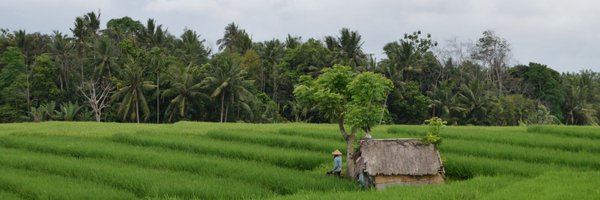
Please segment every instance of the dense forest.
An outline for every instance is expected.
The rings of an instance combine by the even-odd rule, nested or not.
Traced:
[[[232,22],[225,27],[223,37],[217,41],[218,49],[209,49],[198,32],[186,29],[179,37],[171,34],[164,27],[151,18],[144,23],[128,17],[108,20],[105,29],[101,29],[100,14],[91,12],[75,19],[70,33],[29,33],[25,30],[0,30],[0,122],[46,121],[51,120],[74,121],[101,121],[167,123],[183,120],[204,121],[269,123],[280,122],[330,122],[314,108],[295,100],[293,88],[300,83],[318,77],[322,70],[336,65],[348,66],[357,72],[369,71],[382,74],[392,81],[394,88],[385,102],[389,111],[382,114],[381,123],[418,124],[434,116],[440,117],[452,124],[473,125],[565,124],[572,125],[596,125],[600,118],[600,77],[598,73],[586,70],[576,73],[560,73],[540,63],[510,66],[511,48],[509,42],[488,29],[472,45],[455,43],[441,48],[430,34],[419,32],[399,33],[398,41],[391,41],[383,47],[384,59],[377,60],[362,50],[363,41],[359,32],[343,28],[329,37],[305,39],[288,34],[283,40],[253,41],[249,33]]]

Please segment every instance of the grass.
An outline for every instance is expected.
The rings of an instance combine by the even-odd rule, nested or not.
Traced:
[[[333,193],[311,192],[284,197],[278,197],[272,199],[287,200],[301,200],[320,199],[324,200],[351,199],[365,200],[376,199],[408,199],[412,200],[425,199],[445,199],[452,200],[479,199],[483,197],[487,194],[496,190],[506,187],[515,182],[523,180],[519,178],[511,176],[497,176],[493,177],[485,176],[481,176],[465,181],[457,181],[441,185],[419,186],[395,187],[390,188],[383,191],[372,190],[357,192],[337,192]]]
[[[336,142],[314,138],[309,138],[291,134],[287,135],[275,134],[267,134],[260,132],[249,132],[247,131],[241,132],[210,131],[205,135],[214,139],[228,141],[235,141],[258,144],[267,146],[294,149],[313,151],[324,153],[329,153],[333,149],[338,149],[342,150],[345,149],[345,144],[340,136],[336,137]]]
[[[527,132],[531,133],[548,134],[569,137],[575,137],[592,139],[596,139],[596,140],[600,139],[600,128],[596,127],[589,127],[567,126],[542,126],[536,125],[538,126],[530,126],[527,128]]]
[[[113,141],[133,145],[162,147],[182,151],[203,154],[214,155],[229,158],[233,158],[263,162],[283,167],[301,170],[310,170],[323,163],[329,161],[329,157],[317,152],[271,147],[260,145],[239,143],[212,139],[205,137],[183,136],[175,136],[165,137],[161,135],[153,134],[115,134],[112,138]]]
[[[299,171],[265,164],[257,162],[222,158],[214,156],[198,156],[194,154],[166,149],[158,147],[139,147],[116,143],[104,139],[84,138],[68,136],[5,136],[0,138],[0,143],[4,146],[38,152],[42,152],[79,158],[102,158],[138,166],[156,169],[165,169],[175,171],[184,171],[203,176],[231,178],[248,182],[253,182],[266,188],[278,194],[288,194],[304,190],[316,190],[320,191],[331,190],[349,190],[355,188],[352,184],[332,177],[324,177],[313,175],[306,175]]]
[[[543,126],[517,127],[447,127],[442,132],[443,142],[439,148],[444,161],[447,183],[439,185],[394,187],[381,191],[358,189],[354,181],[324,176],[324,172],[331,168],[330,152],[334,149],[344,150],[345,145],[336,125],[291,123],[287,124],[202,123],[190,122],[157,125],[145,124],[47,122],[43,123],[0,124],[0,199],[270,199],[525,199],[596,199],[600,195],[596,188],[600,177],[600,152],[599,127]],[[417,138],[423,136],[428,128],[421,126],[384,126],[373,129],[375,138]]]
[[[164,197],[190,198],[213,199],[230,199],[242,197],[255,198],[264,197],[273,195],[273,193],[264,188],[251,184],[242,182],[232,179],[204,177],[184,172],[177,172],[136,167],[106,160],[96,159],[78,159],[47,154],[43,154],[10,149],[0,148],[0,165],[15,168],[31,171],[56,175],[93,182],[125,190],[135,194],[137,198],[147,197],[166,198]]]
[[[136,198],[132,193],[122,190],[98,184],[92,182],[52,175],[29,171],[10,168],[2,166],[0,169],[0,188],[11,193],[7,195],[7,192],[0,193],[1,199],[8,199],[10,198],[17,199],[21,198],[26,199],[131,199]]]

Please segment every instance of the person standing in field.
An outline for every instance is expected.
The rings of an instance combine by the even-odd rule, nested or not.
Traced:
[[[334,157],[333,162],[334,160],[334,166],[332,171],[336,177],[340,177],[341,176],[342,166],[342,153],[338,150],[336,149],[332,154]]]

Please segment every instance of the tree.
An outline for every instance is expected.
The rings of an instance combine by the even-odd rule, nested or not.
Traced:
[[[73,46],[71,42],[72,38],[70,38],[58,31],[53,31],[54,35],[52,38],[50,45],[50,53],[53,57],[59,70],[58,75],[60,89],[63,94],[71,91],[69,89],[70,85],[70,74],[71,70],[70,66],[70,62],[72,58],[71,53]]]
[[[71,30],[76,38],[76,42],[75,45],[77,49],[78,57],[78,61],[80,66],[80,70],[81,86],[85,82],[84,67],[87,54],[91,40],[98,35],[98,31],[100,27],[100,15],[96,15],[94,12],[90,12],[85,15],[78,17],[75,20],[74,26]]]
[[[101,79],[97,79],[93,81],[92,80],[88,81],[79,89],[81,93],[87,101],[88,105],[92,109],[96,121],[99,122],[102,120],[102,113],[104,109],[110,106],[109,98],[114,89],[113,84],[109,80]]]
[[[110,20],[106,23],[107,29],[103,31],[108,36],[118,42],[119,41],[126,38],[131,38],[137,34],[141,33],[144,28],[142,23],[127,16],[124,17]]]
[[[187,65],[187,64],[191,64],[200,66],[208,61],[208,56],[211,52],[205,48],[204,44],[205,40],[199,40],[200,36],[194,31],[186,29],[179,39],[176,42],[180,60]]]
[[[253,96],[249,89],[254,85],[253,80],[246,80],[246,71],[243,70],[240,65],[240,59],[238,54],[224,52],[214,56],[210,63],[203,67],[206,74],[205,83],[208,87],[212,88],[212,92],[211,97],[216,98],[220,98],[220,122],[227,122],[228,120],[229,106],[238,106],[237,115],[239,118],[239,109],[242,108],[247,111],[251,112],[249,105],[244,101]]]
[[[201,98],[208,99],[208,95],[204,94],[202,90],[204,86],[203,84],[197,75],[199,72],[199,67],[190,64],[186,66],[176,63],[171,65],[167,73],[169,78],[170,87],[163,92],[163,96],[170,99],[170,103],[166,110],[166,116],[168,121],[172,122],[177,116],[181,119],[188,119],[190,107]]]
[[[330,36],[326,37],[325,40],[328,49],[334,53],[336,59],[334,63],[351,66],[355,70],[359,70],[358,67],[362,65],[366,59],[366,55],[364,53],[362,49],[362,44],[364,43],[360,34],[356,31],[351,31],[347,28],[342,28],[340,31],[340,35],[336,37]]]
[[[475,46],[474,51],[472,54],[472,58],[481,62],[482,66],[489,68],[488,79],[496,86],[497,92],[497,96],[501,96],[504,94],[504,90],[503,81],[506,75],[506,71],[508,67],[508,61],[510,57],[511,52],[510,45],[504,38],[501,38],[495,34],[495,32],[491,30],[487,30],[483,32],[482,37],[478,39],[478,41]]]
[[[463,115],[465,125],[466,124],[480,125],[484,125],[489,124],[488,117],[487,117],[492,103],[497,101],[485,89],[485,82],[481,80],[472,80],[470,84],[463,84],[460,86],[460,90],[457,97],[458,109]]]
[[[54,77],[56,77],[56,70],[53,62],[48,54],[43,54],[36,57],[34,65],[32,69],[31,86],[31,96],[36,107],[41,103],[52,101],[58,97],[60,93],[60,91],[54,81]]]
[[[94,68],[94,79],[103,78],[105,77],[109,79],[113,76],[113,74],[119,70],[118,66],[117,55],[115,51],[116,49],[110,39],[106,37],[101,37],[95,40],[94,48],[92,53],[93,57],[91,58],[91,62]]]
[[[144,81],[144,74],[145,72],[143,67],[138,64],[140,63],[132,58],[131,57],[120,75],[116,85],[116,92],[112,97],[113,100],[120,101],[118,108],[118,112],[121,116],[121,120],[125,121],[127,120],[140,122],[140,111],[143,115],[143,120],[147,120],[149,118],[150,110],[144,93],[157,87],[149,81]]]
[[[28,102],[26,98],[30,97],[26,91],[28,87],[26,80],[27,73],[25,70],[25,60],[23,55],[19,49],[15,47],[9,47],[0,57],[0,63],[3,67],[0,72],[0,122],[9,122],[20,121],[19,117],[28,113]]]
[[[294,94],[300,104],[311,105],[317,108],[321,114],[333,121],[337,122],[340,132],[346,143],[347,147],[346,151],[348,160],[353,157],[354,149],[354,142],[357,130],[362,129],[370,138],[371,128],[380,121],[381,112],[386,111],[383,102],[386,97],[388,92],[393,88],[391,81],[378,74],[367,72],[358,75],[348,66],[335,65],[331,68],[327,68],[323,69],[322,74],[316,79],[303,80],[301,84],[295,88]],[[353,178],[354,163],[349,160],[347,169],[348,171],[347,175]],[[346,119],[352,130],[349,132],[345,129]]]
[[[237,53],[241,55],[245,53],[244,52],[252,47],[252,41],[248,34],[243,29],[239,29],[235,23],[229,23],[225,28],[224,35],[222,39],[217,40],[217,45],[219,45],[219,50],[228,52],[233,53]]]

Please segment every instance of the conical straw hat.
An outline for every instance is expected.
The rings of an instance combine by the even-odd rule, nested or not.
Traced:
[[[336,149],[333,153],[332,151],[332,155],[342,155],[342,153],[338,150]]]

